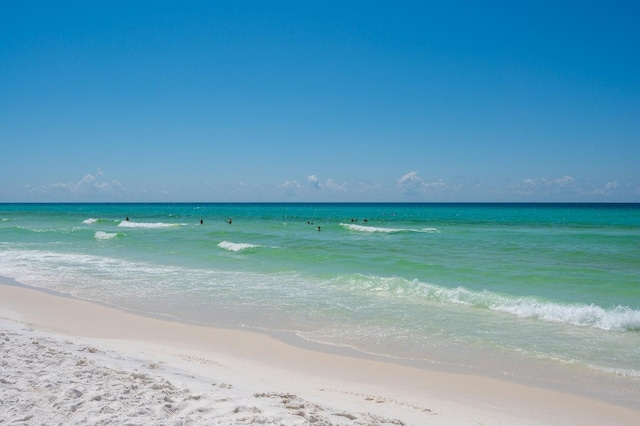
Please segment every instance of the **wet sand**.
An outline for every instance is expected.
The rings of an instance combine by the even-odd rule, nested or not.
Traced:
[[[240,425],[250,424],[387,425],[449,425],[636,424],[640,411],[609,404],[583,397],[485,377],[441,372],[293,346],[265,334],[197,326],[139,316],[96,304],[11,285],[0,285],[0,382],[0,422],[23,424],[209,424]]]

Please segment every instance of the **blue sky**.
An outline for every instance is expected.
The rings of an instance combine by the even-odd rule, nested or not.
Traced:
[[[620,1],[485,1],[365,1],[226,1],[26,2],[0,3],[0,201],[411,201],[640,201],[640,3]]]

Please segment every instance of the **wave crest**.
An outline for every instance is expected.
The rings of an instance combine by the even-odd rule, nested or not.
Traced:
[[[115,233],[109,233],[101,231],[97,231],[94,235],[94,238],[100,240],[106,240],[114,238],[122,235],[123,234]]]
[[[540,299],[532,296],[522,297],[500,294],[486,290],[480,291],[469,290],[463,287],[451,288],[424,283],[417,280],[411,281],[396,277],[388,278],[359,276],[348,278],[351,286],[382,294],[390,294],[402,297],[420,298],[441,303],[457,304],[501,312],[523,318],[529,318],[581,327],[590,327],[610,331],[640,332],[640,310],[635,310],[626,306],[618,306],[606,308],[593,304],[571,304]]]
[[[438,232],[437,228],[423,228],[419,229],[401,228],[389,228],[369,226],[341,223],[340,225],[352,231],[360,232],[377,233],[391,233],[414,232],[433,233]]]
[[[151,229],[166,228],[170,228],[184,226],[187,224],[183,223],[167,223],[159,222],[153,223],[139,222],[125,221],[121,221],[118,227],[135,228],[146,228]]]
[[[223,241],[218,244],[218,247],[230,251],[237,252],[249,249],[260,247],[261,246],[253,244],[247,243],[235,243],[227,241]]]
[[[599,328],[608,331],[640,331],[640,312],[625,306],[618,306],[606,309],[594,304],[586,305],[567,305],[550,302],[539,302],[532,298],[525,298],[521,300],[509,301],[503,304],[497,304],[488,308],[526,318],[540,319],[546,321],[570,324],[576,326]]]

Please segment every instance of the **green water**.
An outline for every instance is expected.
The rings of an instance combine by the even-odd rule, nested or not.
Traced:
[[[623,390],[613,398],[637,401],[640,376],[640,205],[632,204],[6,204],[0,206],[0,275],[27,285],[117,306],[131,311],[218,326],[241,327],[288,333],[309,341],[345,347],[398,360],[544,382],[563,375],[588,381],[593,391],[608,395],[609,387]]]

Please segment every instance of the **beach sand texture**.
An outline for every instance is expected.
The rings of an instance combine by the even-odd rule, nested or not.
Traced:
[[[49,425],[113,424],[146,425],[504,425],[638,424],[639,411],[554,391],[533,388],[496,379],[423,370],[393,364],[314,351],[285,344],[269,336],[242,331],[207,328],[137,316],[91,303],[8,285],[0,285],[0,424]]]

